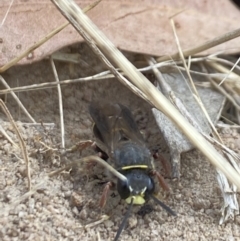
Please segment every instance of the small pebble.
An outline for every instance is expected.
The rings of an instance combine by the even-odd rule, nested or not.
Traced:
[[[182,199],[182,195],[180,194],[178,194],[174,197],[178,200]]]
[[[111,220],[106,220],[104,223],[105,227],[108,228],[112,227],[114,224]]]
[[[129,227],[132,229],[136,227],[137,225],[137,220],[136,216],[132,216],[134,217],[130,217],[129,220]]]
[[[79,216],[82,220],[86,220],[88,216],[86,209],[82,209],[80,213],[79,212]]]

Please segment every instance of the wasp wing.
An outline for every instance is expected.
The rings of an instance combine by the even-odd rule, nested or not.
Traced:
[[[121,110],[121,112],[119,118],[117,127],[121,130],[124,135],[124,137],[140,145],[146,146],[145,145],[145,144],[142,136],[139,130],[131,112],[126,106],[119,104],[118,105]]]
[[[89,107],[89,112],[94,122],[93,132],[95,136],[108,150],[108,152],[111,148],[112,137],[112,127],[111,120],[109,114],[108,107],[102,103],[92,102]]]
[[[112,153],[120,141],[124,140],[124,141],[128,140],[136,143],[140,145],[145,146],[143,138],[141,134],[138,129],[136,122],[135,122],[131,112],[128,108],[120,104],[100,103],[92,102],[89,107],[89,111],[92,118],[95,123],[93,131],[96,138],[104,144],[108,150],[108,154]]]

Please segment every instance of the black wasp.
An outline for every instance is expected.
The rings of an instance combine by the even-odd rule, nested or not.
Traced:
[[[119,195],[130,205],[114,239],[116,241],[119,237],[131,212],[132,206],[134,204],[143,205],[147,199],[151,198],[158,204],[163,207],[166,211],[172,215],[176,215],[171,209],[154,196],[154,182],[151,176],[156,175],[161,185],[165,183],[161,175],[154,169],[152,156],[144,141],[130,110],[126,107],[120,104],[100,103],[94,102],[89,105],[89,111],[92,118],[95,123],[93,128],[93,132],[97,140],[97,144],[102,150],[106,152],[109,158],[104,166],[108,168],[117,178],[117,188]],[[108,183],[105,188],[102,197],[100,205],[104,206],[106,202],[107,193],[112,183]]]

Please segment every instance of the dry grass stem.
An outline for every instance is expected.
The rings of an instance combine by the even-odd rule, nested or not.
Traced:
[[[92,228],[95,226],[96,226],[100,224],[109,219],[109,216],[107,215],[102,215],[100,219],[92,223],[88,224],[84,226],[85,229]]]
[[[212,122],[210,117],[205,107],[199,97],[200,96],[193,95],[196,100],[201,108],[201,109],[203,112],[208,121],[208,122],[210,125],[214,133],[221,142],[223,142],[217,130]]]
[[[6,132],[0,124],[0,131],[3,136],[13,145],[17,147],[17,145]]]
[[[58,151],[58,150],[56,147],[55,149],[49,146],[43,142],[41,141],[38,142],[45,148],[44,152],[43,150],[38,150],[42,153],[50,150],[54,152],[54,151]]]
[[[234,66],[234,69],[238,70],[239,72],[240,70],[240,66],[236,65],[236,62],[235,64],[232,62],[226,59],[225,59],[218,57],[210,57],[206,60],[209,61],[218,62],[225,65],[232,67]]]
[[[25,142],[24,141],[21,134],[18,129],[16,124],[14,120],[6,106],[4,102],[0,99],[0,104],[2,109],[6,115],[13,127],[19,140],[20,146],[22,153],[24,159],[26,164],[26,169],[28,184],[28,189],[30,192],[31,188],[31,183],[30,166],[29,159]]]
[[[189,124],[169,101],[140,73],[108,39],[91,21],[81,10],[73,1],[55,0],[51,0],[59,9],[69,21],[74,24],[77,24],[82,27],[85,32],[89,35],[107,56],[111,59],[148,98],[154,105],[158,109],[171,119],[183,132],[196,147],[218,168],[234,183],[240,188],[240,175],[234,169],[205,139]]]
[[[98,239],[96,240],[101,241],[100,233],[98,231],[97,233],[97,237]]]
[[[226,152],[231,155],[237,160],[240,161],[240,156],[230,149],[220,142],[219,142],[215,139],[210,136],[205,134],[206,133],[202,133],[205,138],[211,143],[221,148],[222,150],[222,151]]]
[[[22,125],[29,126],[48,126],[53,128],[55,125],[55,123],[26,123],[22,122]]]
[[[231,86],[239,90],[240,93],[240,84],[239,79],[240,81],[240,76],[233,72],[229,72],[229,70],[227,68],[220,64],[215,62],[206,62],[208,65],[217,71],[219,71],[221,73],[227,74],[228,76],[228,78],[223,82],[230,84],[231,84]]]
[[[88,77],[81,78],[70,80],[65,80],[57,82],[50,82],[39,84],[35,84],[27,86],[18,87],[2,90],[0,90],[0,94],[6,94],[11,92],[12,91],[16,93],[17,92],[23,92],[33,90],[37,90],[50,88],[54,88],[59,84],[64,85],[68,84],[72,84],[81,82],[97,80],[105,79],[114,77],[114,75],[109,75],[109,72],[110,71],[105,71],[102,73],[98,74]]]
[[[178,49],[180,57],[180,58],[182,61],[187,74],[192,88],[192,90],[199,99],[199,96],[196,88],[191,76],[189,72],[189,69],[187,65],[182,51],[178,37],[176,32],[175,25],[173,19],[170,19],[170,21],[173,31],[175,39]],[[199,101],[201,101],[200,99]],[[189,64],[190,66],[190,63]]]
[[[218,85],[212,78],[209,78],[209,80],[213,87],[215,88],[227,98],[233,105],[238,111],[240,111],[240,107],[233,97],[229,94],[228,93],[223,87]]]
[[[97,156],[91,155],[93,156],[89,156],[82,158],[83,159],[73,161],[62,168],[52,172],[48,174],[50,178],[51,177],[54,176],[64,171],[73,167],[74,165],[77,166],[81,165],[82,167],[82,163],[92,162],[96,162],[104,167],[114,175],[118,178],[122,180],[126,181],[126,177],[119,172],[109,164],[98,156]]]
[[[214,78],[214,80],[220,81],[220,85],[219,83],[218,86],[222,86],[224,88],[220,90],[222,91],[223,93],[224,91],[226,96],[236,109],[236,113],[234,117],[231,118],[235,121],[235,122],[240,123],[240,107],[239,103],[240,99],[239,97],[240,91],[240,83],[239,85],[240,76],[234,72],[230,71],[224,66],[219,63],[213,62],[206,62],[207,65],[214,69],[223,73],[226,73],[226,77],[223,78],[225,79]],[[240,57],[233,66],[231,70],[233,70],[237,65],[240,59]],[[213,85],[217,88],[218,88],[214,82]],[[228,114],[225,112],[226,117]]]
[[[228,128],[232,129],[230,128],[235,129],[239,129],[240,127],[240,125],[235,125],[237,124],[233,123],[231,125],[223,123],[218,123],[215,125],[219,128]]]
[[[236,62],[229,71],[225,77],[219,84],[219,86],[222,85],[222,84],[228,77],[233,71],[234,69],[238,64],[240,60],[240,58],[238,58],[238,60]]]
[[[187,71],[192,74],[195,74],[201,76],[207,76],[215,78],[219,80],[223,80],[221,79],[223,78],[227,75],[219,73],[205,73],[197,71],[191,70],[186,70],[185,67],[177,66],[176,65],[172,67],[178,68],[177,69],[185,72]]]
[[[36,121],[34,119],[27,110],[22,103],[15,93],[12,90],[10,93],[15,100],[18,104],[19,106],[26,115],[30,120],[31,122],[36,123]],[[1,75],[0,74],[0,79],[1,83],[8,89],[12,89],[10,87]]]
[[[233,217],[234,219],[235,215],[239,215],[239,210],[237,198],[235,193],[226,193],[226,192],[225,188],[228,187],[228,189],[234,191],[236,187],[233,183],[233,185],[229,184],[229,183],[225,175],[222,171],[223,170],[216,169],[217,173],[217,177],[219,184],[224,200],[224,204],[222,208],[222,216],[219,222],[221,224]],[[179,54],[183,62],[184,66],[185,67],[190,81],[194,91],[193,95],[207,119],[211,126],[215,134],[218,138],[221,143],[223,142],[219,135],[208,114],[199,96],[195,87],[184,58],[178,38],[176,32],[174,23],[172,19],[171,20],[171,24],[173,29],[179,52]],[[232,164],[236,171],[240,174],[238,170],[234,167],[238,165],[236,163],[233,159],[232,161],[236,164],[234,165]],[[203,134],[202,130],[201,133]]]
[[[179,53],[181,59],[186,70],[190,83],[192,87],[192,89],[194,93],[193,95],[197,102],[203,112],[211,127],[218,139],[222,142],[221,138],[216,129],[213,123],[212,122],[210,117],[206,110],[206,109],[202,102],[197,90],[190,74],[188,66],[186,64],[185,60],[180,44],[176,31],[175,26],[173,19],[170,20],[171,24],[175,38]]]
[[[40,40],[35,44],[33,45],[18,56],[10,61],[6,64],[0,68],[0,73],[2,73],[8,69],[13,66],[23,58],[25,57],[33,51],[42,45],[50,39],[59,32],[63,30],[63,29],[69,25],[69,22],[63,24],[62,25],[55,29]],[[91,4],[83,9],[84,12],[87,12],[97,5],[101,0],[99,0]]]
[[[137,95],[145,100],[151,104],[150,101],[145,94],[130,82],[121,74],[117,70],[104,55],[91,38],[75,21],[70,15],[70,17],[71,21],[73,25],[81,35],[86,41],[93,51],[103,62],[110,70],[115,77],[120,80],[120,82],[130,89]]]
[[[226,221],[230,218],[233,217],[239,213],[238,208],[238,203],[236,197],[235,186],[233,185],[229,185],[228,181],[224,175],[219,171],[217,170],[218,175],[217,176],[218,181],[221,189],[224,200],[224,204],[222,208],[222,216],[219,223],[221,224]],[[211,138],[211,142],[215,145],[214,139],[204,134],[201,127],[192,115],[188,111],[181,100],[175,96],[174,92],[172,91],[170,86],[166,83],[163,77],[157,68],[156,67],[153,71],[159,82],[161,91],[166,95],[177,108],[180,112],[199,132],[205,136],[206,136],[206,139]],[[239,161],[239,157],[233,152],[229,149],[220,143],[218,142],[221,145],[223,153],[225,153],[227,157],[235,169],[240,173],[237,164],[233,158],[230,158],[233,157]],[[153,65],[154,60],[152,57],[150,61],[150,59],[148,60],[149,64]],[[176,159],[173,161],[181,161],[177,159]],[[226,194],[226,186],[228,191]],[[229,155],[230,152],[232,156]],[[231,191],[231,193],[228,192]]]
[[[51,55],[51,56],[53,59],[54,60],[60,61],[62,62],[66,62],[70,63],[77,64],[81,63],[81,55],[77,53],[66,53],[60,52],[56,52]]]
[[[7,94],[11,92],[22,92],[34,90],[38,90],[50,88],[55,88],[55,86],[59,84],[64,85],[90,81],[107,79],[116,77],[108,70],[97,74],[92,76],[74,79],[64,80],[57,82],[50,82],[39,84],[35,84],[31,85],[12,88],[1,90],[0,89],[0,94]],[[148,66],[143,68],[139,68],[138,71],[142,72],[146,72],[151,71],[154,67],[161,68],[159,67],[169,66],[177,68],[182,71],[186,71],[186,69],[176,65],[176,64],[180,64],[183,62],[181,61],[174,62],[172,61],[166,61],[168,62],[157,63],[152,66]],[[191,74],[192,73],[204,76],[209,76],[214,77],[221,80],[221,79],[225,77],[225,74],[211,73],[203,73],[191,70],[189,70]],[[191,62],[198,62],[203,61],[208,59],[208,57],[203,57],[201,58],[193,58],[192,57]],[[119,72],[121,73],[119,74],[125,74],[123,73]]]
[[[65,133],[64,122],[63,111],[62,94],[61,87],[59,83],[59,80],[56,68],[53,60],[51,56],[50,61],[53,72],[55,80],[58,83],[57,88],[58,93],[59,107],[60,121],[61,137],[62,148],[65,148]]]
[[[11,3],[10,3],[5,15],[4,16],[0,25],[0,29],[2,27],[5,22],[6,19],[11,8],[14,1],[15,0],[12,0]]]
[[[235,30],[234,30],[219,37],[217,37],[201,45],[183,51],[183,55],[186,57],[187,56],[194,55],[209,49],[216,46],[240,36],[240,28]],[[180,59],[179,52],[178,52],[174,54],[173,55],[160,57],[156,60],[159,62],[165,61],[171,59],[176,60]]]

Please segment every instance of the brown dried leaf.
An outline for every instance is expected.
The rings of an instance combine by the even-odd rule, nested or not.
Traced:
[[[214,0],[210,1],[202,0],[136,0],[104,0],[87,14],[93,21],[111,40],[118,47],[125,50],[159,56],[172,54],[177,51],[175,42],[169,20],[170,17],[183,10],[185,10],[174,18],[177,28],[177,32],[183,49],[187,49],[194,46],[201,44],[208,40],[239,28],[240,16],[240,12],[230,1],[222,0]],[[38,41],[54,29],[67,21],[64,18],[50,1],[44,0],[40,1],[30,0],[15,0],[12,5],[8,14],[4,22],[4,19],[10,4],[10,0],[0,0],[0,49],[1,53],[0,60],[0,66],[2,66]],[[34,51],[32,55],[20,61],[21,64],[30,63],[41,59],[63,47],[83,40],[71,25],[69,26],[39,48]],[[239,52],[240,46],[239,38],[204,52],[204,54],[214,53],[223,49],[226,53],[235,52]],[[78,0],[77,2],[82,8],[93,2],[88,0]]]

